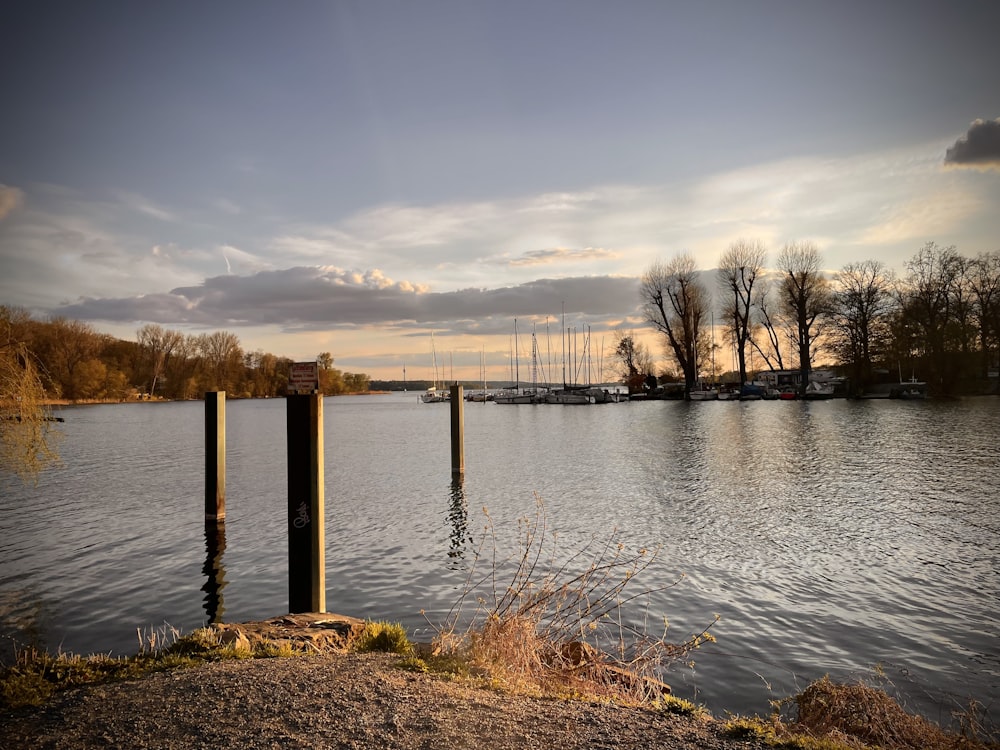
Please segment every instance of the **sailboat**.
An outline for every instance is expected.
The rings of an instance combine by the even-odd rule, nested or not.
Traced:
[[[434,378],[432,386],[427,389],[420,397],[423,403],[433,403],[446,402],[450,400],[450,393],[447,389],[438,388],[438,371],[436,357],[436,351],[434,341],[433,332],[431,333],[432,353],[432,358],[434,370]]]
[[[588,405],[592,403],[592,399],[586,392],[586,386],[572,385],[567,382],[566,373],[567,343],[569,339],[569,330],[565,325],[565,311],[563,306],[563,336],[562,345],[563,351],[562,355],[563,363],[562,369],[563,375],[563,387],[547,393],[545,397],[545,402],[550,404],[571,405]],[[572,343],[575,345],[575,335]],[[585,347],[589,346],[589,338],[588,343]]]
[[[493,396],[488,391],[486,378],[485,355],[485,350],[480,355],[480,375],[482,382],[482,387],[481,391],[475,392],[471,392],[466,396],[466,400],[472,402],[479,402],[481,403],[493,400]]]
[[[494,395],[494,402],[498,404],[530,404],[535,403],[535,394],[528,392],[522,392],[519,386],[519,360],[517,350],[517,321],[515,317],[514,324],[514,350],[515,380],[513,389],[506,389]]]
[[[699,388],[692,389],[689,394],[690,401],[699,401],[716,400],[720,397],[717,387],[713,387],[714,384],[708,386],[702,381]],[[712,319],[712,377],[714,382],[716,376],[715,359],[715,344],[714,313]]]

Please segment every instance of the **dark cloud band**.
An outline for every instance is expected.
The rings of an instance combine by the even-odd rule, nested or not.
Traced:
[[[297,330],[323,330],[375,326],[399,328],[430,326],[466,330],[485,325],[498,318],[558,316],[563,312],[606,318],[634,315],[638,305],[638,279],[631,277],[593,276],[535,280],[521,285],[491,289],[472,288],[440,293],[419,291],[404,285],[381,285],[367,283],[341,271],[320,267],[299,267],[244,276],[221,276],[210,278],[200,285],[175,289],[167,293],[121,298],[88,298],[55,310],[56,314],[78,319],[123,322],[153,322],[169,326],[200,326],[217,328],[264,325]]]

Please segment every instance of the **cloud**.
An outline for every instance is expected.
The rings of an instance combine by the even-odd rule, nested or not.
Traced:
[[[993,120],[986,120],[978,119],[973,122],[965,135],[959,138],[953,146],[946,151],[944,162],[950,165],[995,168],[1000,169],[1000,118]]]
[[[138,212],[165,222],[173,222],[177,221],[177,217],[172,213],[156,205],[142,196],[134,193],[126,192],[120,192],[116,194],[120,201],[130,208]]]
[[[22,204],[24,195],[20,189],[0,183],[0,220],[2,220],[10,213],[16,209]]]
[[[877,217],[877,223],[864,231],[859,240],[862,245],[883,245],[923,239],[939,235],[948,236],[952,230],[983,207],[974,194],[956,187],[939,189],[936,193],[919,195],[908,201],[889,206]]]
[[[79,319],[118,322],[153,321],[164,325],[217,327],[234,326],[274,326],[289,330],[325,330],[363,327],[406,328],[434,326],[463,331],[507,330],[513,317],[541,320],[559,314],[564,306],[568,314],[620,319],[624,313],[634,312],[638,303],[638,280],[631,277],[596,276],[536,280],[528,283],[494,289],[471,288],[439,293],[408,281],[394,281],[379,270],[352,271],[330,266],[263,271],[247,276],[226,275],[210,278],[198,286],[179,287],[165,294],[151,294],[122,298],[87,298],[53,311],[57,314]]]
[[[551,248],[526,252],[519,256],[512,258],[502,257],[491,260],[493,262],[511,267],[549,265],[557,263],[574,263],[600,259],[601,260],[614,259],[618,257],[618,253],[602,248],[588,248],[577,250],[569,248]]]

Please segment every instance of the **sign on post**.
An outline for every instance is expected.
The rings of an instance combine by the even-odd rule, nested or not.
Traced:
[[[319,390],[318,365],[314,360],[313,362],[299,362],[291,364],[289,373],[288,390],[288,394],[308,394]]]

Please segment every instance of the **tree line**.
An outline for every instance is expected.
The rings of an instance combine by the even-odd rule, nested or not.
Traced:
[[[714,350],[734,351],[734,377],[746,384],[760,371],[798,370],[802,396],[817,364],[832,365],[849,379],[851,391],[856,395],[886,372],[918,375],[938,396],[979,389],[997,369],[1000,346],[1000,251],[966,257],[952,247],[927,243],[907,263],[899,276],[877,259],[848,264],[833,274],[824,272],[820,250],[811,242],[788,243],[779,250],[773,269],[766,268],[767,250],[760,240],[733,241],[721,258],[714,280],[721,304],[713,303],[712,291],[690,255],[682,252],[668,261],[655,261],[642,274],[640,294],[645,319],[660,335],[674,374],[685,383],[685,395],[709,375]],[[630,382],[640,381],[652,359],[632,334],[619,334],[616,353]],[[722,344],[716,343],[715,327],[721,331]]]
[[[245,351],[236,335],[226,331],[188,335],[153,324],[142,325],[133,342],[97,332],[89,323],[62,318],[38,321],[22,310],[0,305],[0,353],[7,359],[13,357],[20,373],[29,361],[47,399],[128,401],[136,398],[199,399],[206,391],[223,390],[231,398],[255,398],[285,395],[291,359],[260,351]],[[329,395],[368,391],[369,375],[344,372],[334,367],[331,353],[321,353],[317,358],[322,393]]]

